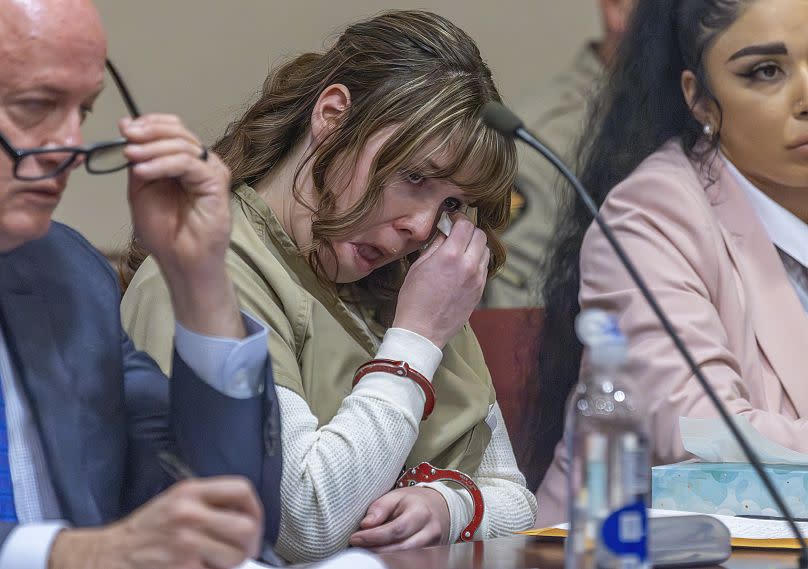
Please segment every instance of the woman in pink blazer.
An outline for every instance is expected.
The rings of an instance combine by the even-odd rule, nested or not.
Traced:
[[[803,360],[808,349],[808,160],[808,1],[804,0],[651,0],[639,3],[615,72],[595,114],[583,155],[582,178],[602,205],[601,210],[729,410],[748,419],[765,436],[796,451],[808,452],[808,372]],[[653,462],[670,463],[689,458],[680,441],[679,417],[713,417],[717,414],[601,233],[581,207],[574,203],[561,226],[545,294],[547,317],[541,359],[540,412],[540,453],[556,445],[553,460],[539,489],[539,526],[566,520],[567,457],[561,435],[563,401],[577,377],[581,351],[571,326],[579,308],[599,307],[615,313],[630,343],[628,383],[643,400],[652,436]]]

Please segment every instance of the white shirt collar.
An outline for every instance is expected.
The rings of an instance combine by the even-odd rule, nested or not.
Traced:
[[[804,267],[808,267],[808,225],[800,219],[770,198],[754,185],[722,154],[721,156],[727,168],[744,191],[771,240],[775,246],[786,253]]]

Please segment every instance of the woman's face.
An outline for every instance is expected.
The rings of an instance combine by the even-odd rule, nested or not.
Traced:
[[[715,42],[706,54],[705,67],[709,84],[721,108],[720,137],[721,150],[736,167],[760,189],[779,201],[808,200],[808,0],[756,0],[750,4],[738,19]],[[719,116],[716,109],[711,109],[707,115],[713,127],[719,127]]]
[[[385,185],[380,203],[350,235],[332,241],[335,257],[323,252],[321,259],[327,275],[336,282],[343,283],[354,282],[365,277],[378,268],[418,250],[433,236],[438,219],[443,212],[452,213],[465,209],[468,201],[462,190],[448,180],[427,178],[418,171],[414,170],[401,173]],[[343,185],[345,189],[337,199],[337,211],[348,211],[359,201],[366,191],[374,158],[384,144],[394,133],[396,127],[387,127],[372,135],[358,156],[355,167],[349,180],[333,180],[337,184]],[[445,165],[449,157],[440,153],[436,153],[429,158],[429,170],[434,171]],[[430,150],[425,148],[425,156]]]

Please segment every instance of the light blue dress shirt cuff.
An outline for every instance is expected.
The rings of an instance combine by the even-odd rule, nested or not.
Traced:
[[[23,524],[19,525],[9,533],[0,551],[0,569],[47,569],[52,544],[57,534],[70,525],[63,521]]]
[[[254,397],[262,392],[264,384],[264,369],[268,355],[267,346],[268,327],[242,310],[242,316],[248,336],[242,340],[201,335],[184,328],[178,321],[175,325],[175,348],[178,354],[200,379],[223,394],[233,398],[244,399]]]

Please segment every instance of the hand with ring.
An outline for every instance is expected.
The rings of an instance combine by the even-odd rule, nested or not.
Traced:
[[[175,315],[182,324],[197,333],[240,338],[244,331],[231,281],[226,273],[224,261],[229,242],[231,228],[230,199],[230,171],[216,154],[208,150],[192,132],[175,115],[149,114],[135,119],[125,118],[119,124],[121,132],[128,142],[124,152],[129,162],[129,196],[134,233],[140,245],[155,257],[171,289]]]

